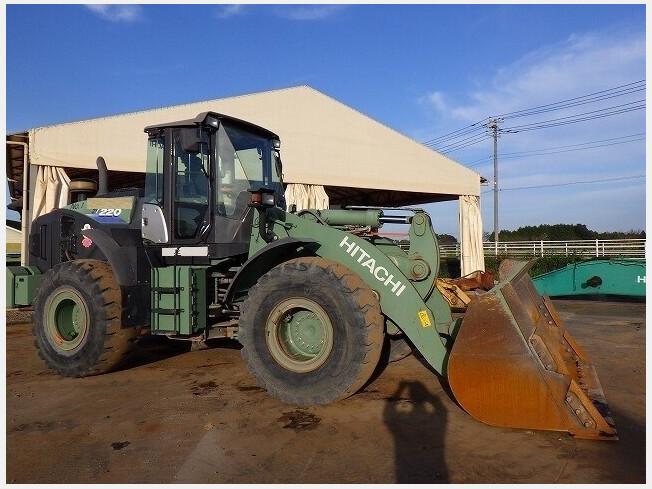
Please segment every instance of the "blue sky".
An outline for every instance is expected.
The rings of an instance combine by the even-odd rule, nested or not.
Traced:
[[[423,143],[486,118],[592,94],[645,79],[645,5],[458,5],[195,5],[87,6],[73,5],[6,5],[6,130],[11,132],[55,123],[306,84]],[[500,226],[503,230],[545,223],[582,223],[597,231],[645,229],[645,164],[645,109],[551,128],[502,134],[499,140],[500,168]],[[484,231],[493,231],[492,142],[487,138],[448,155],[491,180],[482,197]],[[645,90],[602,101],[500,123],[505,128],[618,106],[640,107]],[[457,204],[429,204],[437,232],[457,235]],[[565,185],[588,180],[596,183]]]

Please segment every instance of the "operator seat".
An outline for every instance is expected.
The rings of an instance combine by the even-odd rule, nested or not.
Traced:
[[[186,177],[181,186],[182,197],[195,198],[203,202],[207,200],[208,184],[205,174],[204,175],[202,168],[202,159],[195,155],[188,155]]]

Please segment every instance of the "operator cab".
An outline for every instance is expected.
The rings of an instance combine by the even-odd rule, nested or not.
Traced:
[[[189,247],[211,245],[209,256],[217,258],[237,255],[248,251],[254,210],[250,205],[253,191],[264,189],[274,194],[279,205],[284,206],[279,149],[280,141],[277,135],[259,126],[214,112],[203,112],[193,119],[147,127],[148,140],[146,178],[142,219],[142,238],[149,243]]]

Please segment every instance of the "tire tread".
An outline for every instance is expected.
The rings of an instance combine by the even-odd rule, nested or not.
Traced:
[[[90,292],[91,297],[97,297],[97,305],[101,311],[101,317],[90,318],[89,328],[101,328],[103,332],[99,349],[91,347],[79,355],[78,361],[72,361],[57,354],[41,336],[44,332],[38,330],[44,328],[42,315],[45,311],[40,311],[41,302],[48,299],[38,294],[35,303],[35,317],[33,329],[35,344],[39,355],[54,372],[64,377],[83,377],[105,373],[119,365],[126,355],[133,347],[137,338],[138,328],[121,328],[122,304],[122,293],[109,264],[103,261],[90,259],[81,259],[59,264],[46,273],[43,285],[47,284],[55,286],[65,280],[70,282],[70,277],[77,277],[78,286]]]
[[[243,344],[242,355],[252,373],[262,387],[266,388],[269,393],[287,403],[303,406],[325,404],[346,398],[357,392],[370,378],[378,364],[384,339],[384,320],[376,297],[371,290],[357,275],[342,265],[321,257],[305,257],[286,261],[261,277],[251,289],[241,308],[240,325],[240,339]],[[293,272],[301,272],[307,275],[325,273],[333,278],[337,292],[361,318],[364,323],[364,356],[353,378],[341,376],[339,381],[335,381],[324,391],[311,393],[309,397],[278,387],[263,364],[251,356],[247,345],[251,343],[255,327],[253,318],[256,312],[256,303],[274,289],[279,279]]]

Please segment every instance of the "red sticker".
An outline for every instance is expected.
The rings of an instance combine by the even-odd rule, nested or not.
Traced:
[[[92,229],[90,225],[89,224],[85,224],[82,228],[82,234],[84,237],[81,242],[83,247],[88,248],[93,244],[92,240],[89,238],[83,235],[83,231],[86,230]]]

